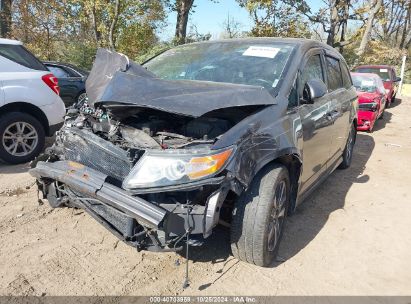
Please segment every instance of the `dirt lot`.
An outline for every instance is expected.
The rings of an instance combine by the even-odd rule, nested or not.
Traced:
[[[193,251],[190,263],[191,285],[187,290],[182,289],[184,266],[175,266],[176,254],[140,253],[120,242],[83,211],[68,209],[52,209],[47,205],[38,205],[35,189],[24,189],[34,181],[27,173],[28,165],[14,166],[0,165],[0,295],[186,295],[190,294],[215,295],[233,295],[237,294],[258,295],[411,295],[411,176],[411,97],[397,102],[386,114],[384,120],[378,121],[374,134],[363,133],[359,134],[352,167],[348,170],[335,172],[299,209],[297,214],[288,219],[286,231],[279,253],[280,257],[275,267],[263,269],[235,260],[230,254],[226,233],[222,230],[210,240],[204,248]]]

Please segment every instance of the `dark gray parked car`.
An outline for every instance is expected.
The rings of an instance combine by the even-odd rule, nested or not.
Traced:
[[[64,126],[57,136],[55,144],[39,157],[31,174],[36,177],[40,189],[52,207],[72,206],[82,208],[121,239],[139,250],[168,251],[182,251],[182,240],[192,246],[201,245],[219,223],[230,226],[232,254],[241,260],[261,266],[270,266],[276,254],[282,234],[286,215],[291,214],[310,192],[338,167],[345,168],[350,166],[356,135],[357,95],[343,57],[328,45],[309,40],[263,38],[205,42],[185,45],[166,51],[141,66],[119,54],[100,49],[86,84],[90,103],[79,111],[71,110]]]
[[[87,97],[85,89],[85,83],[89,72],[71,64],[64,63],[58,62],[47,61],[43,64],[55,75],[58,80],[59,85],[60,89],[60,96],[64,102],[66,106],[70,106],[74,104],[82,104]]]

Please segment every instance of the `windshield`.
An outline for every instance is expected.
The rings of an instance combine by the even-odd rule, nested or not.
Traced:
[[[284,69],[293,49],[293,45],[278,43],[266,43],[232,42],[224,42],[193,44],[184,45],[167,51],[147,62],[144,66],[160,78],[172,80],[194,80],[220,82],[251,85],[262,86],[268,89],[277,88],[283,75]]]
[[[351,74],[353,82],[354,87],[358,90],[356,91],[364,92],[373,93],[375,92],[384,94],[384,89],[382,81],[378,76],[373,77],[364,75],[356,74]]]
[[[356,70],[358,71],[356,72],[363,73],[373,73],[379,75],[383,81],[390,81],[390,76],[389,72],[387,68],[360,68]]]

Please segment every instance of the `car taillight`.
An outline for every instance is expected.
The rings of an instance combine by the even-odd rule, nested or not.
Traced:
[[[58,80],[54,75],[50,73],[42,76],[42,79],[46,85],[52,89],[58,96],[60,92],[60,88],[58,84]]]

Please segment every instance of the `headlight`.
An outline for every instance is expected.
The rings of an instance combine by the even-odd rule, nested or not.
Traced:
[[[223,169],[233,152],[232,148],[206,153],[194,153],[185,150],[169,151],[147,151],[137,163],[123,183],[123,189],[145,188],[174,185],[182,183],[186,183],[202,179],[217,174]]]
[[[368,103],[363,103],[359,104],[359,108],[360,110],[371,111],[376,111],[378,107],[378,103],[376,102],[366,102]]]

